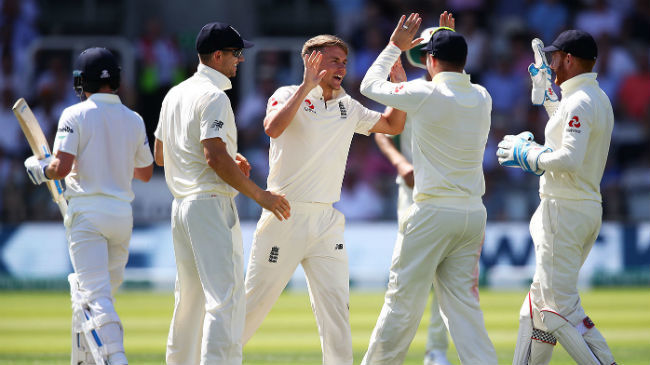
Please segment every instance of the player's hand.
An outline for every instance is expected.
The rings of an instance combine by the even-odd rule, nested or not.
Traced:
[[[264,191],[261,198],[258,202],[261,206],[271,212],[281,221],[290,217],[290,204],[286,199],[284,194],[280,194],[273,192],[268,191]]]
[[[390,78],[391,82],[396,83],[406,82],[407,81],[407,77],[404,69],[401,63],[401,61],[399,57],[392,67],[390,73]]]
[[[414,186],[414,172],[413,165],[405,160],[396,166],[398,174],[403,179],[405,183],[409,188],[413,188]]]
[[[546,104],[546,102],[555,103],[559,102],[559,99],[553,90],[551,77],[552,73],[547,61],[545,54],[542,50],[544,46],[543,42],[540,39],[536,38],[531,41],[531,45],[534,55],[534,60],[535,62],[529,65],[528,70],[531,77],[532,83],[531,100],[533,105],[539,105]]]
[[[508,167],[519,167],[523,170],[538,176],[542,175],[545,171],[539,168],[538,163],[539,157],[542,153],[549,152],[553,152],[550,148],[540,145],[533,140],[533,134],[530,132],[523,132],[518,135],[506,135],[502,141],[498,145],[497,155],[499,164]]]
[[[239,153],[237,153],[235,160],[236,163],[239,168],[246,177],[250,177],[251,166],[247,159],[242,155]]]
[[[452,13],[450,12],[445,11],[440,15],[439,22],[439,26],[442,27],[447,27],[455,30],[455,20]]]
[[[39,185],[45,181],[50,180],[45,174],[45,170],[52,160],[51,155],[43,159],[39,160],[35,156],[31,156],[24,161],[25,168],[30,179],[35,185]]]
[[[317,86],[323,78],[327,71],[325,70],[320,70],[320,65],[322,60],[323,54],[319,51],[313,51],[311,54],[303,56],[304,66],[303,84],[310,90]]]
[[[416,34],[421,23],[421,19],[418,13],[411,13],[407,19],[406,16],[402,15],[395,29],[390,38],[390,42],[394,43],[400,50],[405,51],[419,45],[423,38],[413,39]]]

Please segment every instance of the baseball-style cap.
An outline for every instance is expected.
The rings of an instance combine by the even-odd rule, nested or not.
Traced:
[[[422,53],[422,48],[427,45],[433,33],[440,28],[436,27],[429,27],[422,31],[419,37],[424,39],[417,45],[406,52],[406,57],[410,64],[415,67],[426,69],[426,65],[421,62],[420,57]]]
[[[426,51],[432,54],[435,58],[445,61],[457,63],[464,63],[466,60],[468,46],[463,36],[455,31],[443,28],[434,32],[426,46],[422,48],[422,51]]]
[[[579,30],[568,30],[559,34],[559,36],[553,41],[551,45],[543,48],[542,51],[546,52],[561,51],[572,54],[574,56],[584,59],[595,60],[597,56],[597,45],[593,37],[587,32]]]
[[[119,79],[120,68],[115,57],[108,49],[100,47],[94,47],[85,50],[80,54],[75,63],[75,71],[83,73],[84,78],[89,81],[99,81],[118,78]]]
[[[237,30],[234,29],[231,25],[217,22],[205,24],[198,34],[196,40],[196,49],[199,54],[205,54],[210,53],[227,48],[233,48],[237,49],[253,47],[253,43],[243,39]]]

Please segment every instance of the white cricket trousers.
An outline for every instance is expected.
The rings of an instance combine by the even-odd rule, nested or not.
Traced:
[[[243,338],[245,344],[259,327],[286,286],[298,265],[301,264],[305,272],[312,309],[318,326],[323,354],[323,365],[347,365],[353,362],[351,334],[349,319],[349,274],[347,253],[344,244],[344,216],[330,204],[291,202],[291,218],[282,222],[278,221],[272,213],[264,210],[256,228],[246,278],[246,323]]]
[[[530,232],[534,243],[536,259],[536,268],[530,292],[532,304],[540,310],[548,310],[557,313],[574,325],[582,322],[586,315],[581,305],[579,294],[577,287],[579,271],[587,257],[600,231],[602,216],[602,207],[599,202],[586,200],[574,200],[558,199],[542,196],[540,203],[530,222]]]
[[[241,340],[245,311],[243,278],[244,274],[242,238],[236,207],[233,198],[215,194],[199,194],[173,201],[171,223],[177,272],[175,287],[175,306],[167,343],[166,361],[170,365],[238,365],[242,363],[242,345]]]
[[[486,220],[486,211],[479,197],[467,199],[463,198],[434,198],[415,203],[404,221],[400,223],[397,241],[394,249],[385,301],[370,340],[369,348],[361,364],[374,364],[397,365],[402,363],[421,319],[432,283],[448,328],[458,351],[461,364],[472,365],[497,365],[496,353],[485,329],[483,315],[479,305],[477,276],[476,272],[484,235]]]
[[[430,307],[430,319],[427,331],[427,340],[425,348],[425,352],[435,351],[446,352],[448,349],[448,344],[447,329],[440,313],[440,309],[437,296],[433,292]],[[403,221],[408,213],[410,207],[413,203],[413,189],[407,186],[403,179],[399,178],[398,186],[397,214],[399,223]]]
[[[98,329],[99,334],[107,348],[113,349],[111,353],[124,352],[122,326],[114,307],[114,294],[123,281],[124,271],[128,258],[128,250],[133,224],[131,203],[107,197],[90,196],[92,197],[74,197],[70,199],[64,222],[71,261],[77,277],[79,293],[88,306],[93,317],[97,318],[105,313],[110,318],[118,319],[118,322],[110,322]]]

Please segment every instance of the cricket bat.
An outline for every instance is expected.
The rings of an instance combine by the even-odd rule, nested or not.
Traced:
[[[38,159],[42,159],[51,155],[51,151],[49,145],[37,120],[30,108],[24,99],[20,98],[14,105],[12,109],[17,119],[33,153]],[[67,203],[63,195],[63,186],[60,180],[48,180],[46,183],[54,202],[57,204],[63,217],[65,217],[67,207]]]

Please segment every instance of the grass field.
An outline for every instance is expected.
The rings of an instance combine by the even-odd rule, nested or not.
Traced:
[[[49,364],[69,364],[70,314],[68,294],[64,292],[0,292],[0,364]],[[321,364],[320,343],[306,292],[286,292],[280,299],[258,332],[244,349],[244,364]],[[646,288],[614,290],[595,290],[583,293],[582,300],[587,312],[607,339],[620,365],[650,365],[650,290]],[[118,294],[116,306],[126,328],[125,345],[131,364],[139,365],[164,364],[164,353],[167,331],[173,307],[172,293],[158,293],[126,291]],[[518,310],[525,292],[501,292],[482,290],[481,301],[489,334],[496,348],[500,364],[510,364],[516,338]],[[359,363],[367,347],[369,339],[383,301],[382,292],[365,293],[355,292],[352,296],[350,305],[355,364]],[[426,340],[428,308],[410,349],[405,364],[421,364]],[[557,345],[551,364],[574,364],[562,347]],[[449,353],[452,363],[459,364],[453,345]]]

